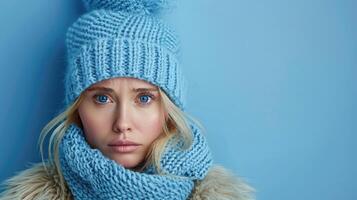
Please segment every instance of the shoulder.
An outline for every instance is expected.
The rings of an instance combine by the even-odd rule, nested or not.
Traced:
[[[0,193],[0,200],[21,199],[63,199],[70,200],[71,198],[69,193],[65,197],[62,195],[61,188],[59,184],[59,177],[54,171],[53,167],[46,165],[46,167],[41,163],[37,163],[32,166],[28,169],[22,171],[15,176],[5,181],[4,185],[5,189],[1,195]]]
[[[231,172],[227,169],[219,165],[215,165],[210,169],[208,173],[204,179],[195,183],[195,186],[191,196],[190,200],[211,200],[215,199],[230,200],[253,200],[254,196],[253,194],[255,190],[241,179],[240,177],[236,176]]]

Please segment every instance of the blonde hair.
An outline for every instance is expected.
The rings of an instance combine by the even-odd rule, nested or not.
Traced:
[[[160,158],[169,139],[176,135],[181,136],[176,138],[182,138],[184,142],[183,149],[188,149],[192,144],[192,131],[189,125],[190,120],[193,122],[204,132],[204,129],[200,122],[184,112],[173,103],[166,94],[165,92],[158,87],[162,107],[163,111],[167,113],[167,117],[165,117],[165,122],[162,128],[163,133],[152,143],[151,148],[145,158],[145,163],[136,170],[141,170],[151,164],[156,168],[159,173],[163,173],[160,164]],[[66,191],[66,184],[60,167],[59,154],[59,145],[64,135],[70,124],[74,123],[79,126],[82,127],[78,112],[78,108],[85,96],[83,92],[72,105],[68,106],[66,110],[55,117],[42,129],[39,140],[39,147],[43,165],[48,173],[50,172],[46,166],[48,164],[54,168],[59,176],[61,190],[62,192]],[[45,161],[43,148],[45,139],[49,135],[48,154],[48,162]]]

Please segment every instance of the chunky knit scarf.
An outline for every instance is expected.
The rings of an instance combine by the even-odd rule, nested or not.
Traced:
[[[193,145],[187,150],[179,150],[180,143],[169,141],[162,156],[161,163],[161,167],[164,171],[166,175],[159,175],[153,167],[149,167],[143,172],[136,172],[126,169],[112,160],[106,157],[97,149],[92,149],[85,140],[82,129],[72,123],[67,130],[60,144],[60,162],[62,171],[65,179],[75,199],[97,200],[100,199],[106,200],[119,199],[187,199],[191,192],[194,186],[194,180],[200,180],[204,178],[209,168],[212,164],[212,158],[205,139],[197,126],[192,123],[190,125],[193,131]]]

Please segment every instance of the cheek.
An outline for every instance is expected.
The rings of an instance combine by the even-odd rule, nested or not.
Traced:
[[[109,126],[109,123],[110,119],[108,119],[109,114],[104,114],[97,111],[88,107],[82,109],[81,108],[77,111],[79,111],[79,115],[84,129],[85,134],[89,144],[93,146],[97,146],[97,143],[99,143],[104,135],[104,134],[103,130],[107,130]]]
[[[162,131],[162,129],[164,121],[164,115],[159,112],[155,112],[151,111],[153,112],[148,112],[144,114],[142,113],[138,115],[137,115],[135,120],[136,122],[136,126],[144,135],[153,140],[154,139],[155,139],[159,136]]]

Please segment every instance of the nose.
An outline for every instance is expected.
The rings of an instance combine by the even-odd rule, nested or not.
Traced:
[[[123,102],[119,102],[117,105],[117,108],[115,114],[115,119],[113,125],[113,131],[117,133],[124,134],[129,133],[132,131],[131,122],[131,113],[130,108],[127,104]]]

